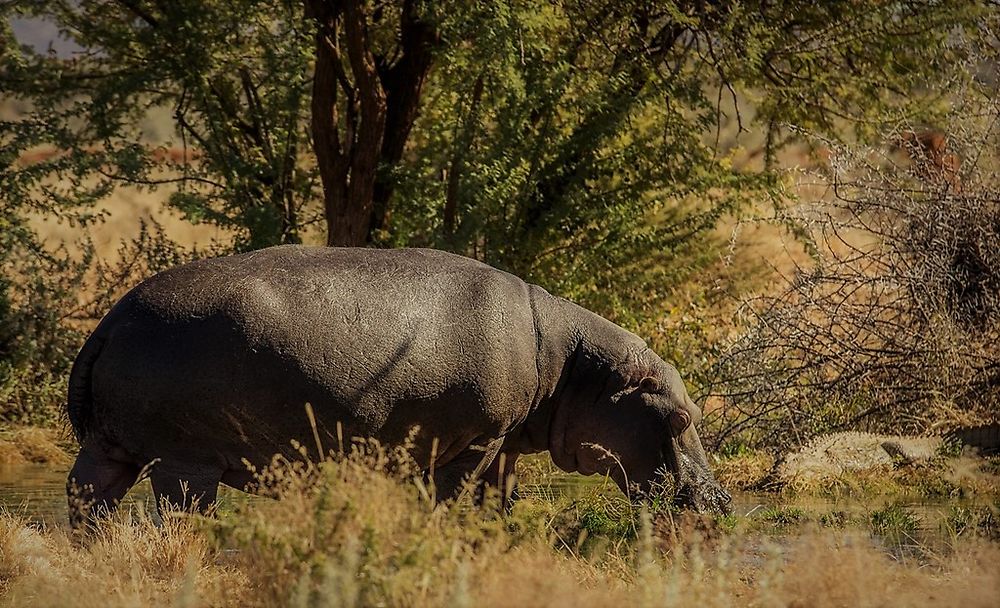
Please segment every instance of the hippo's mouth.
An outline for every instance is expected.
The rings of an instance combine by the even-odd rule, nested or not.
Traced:
[[[711,477],[705,479],[686,471],[673,470],[668,465],[658,468],[653,480],[639,486],[637,497],[650,498],[656,495],[672,495],[672,503],[677,508],[703,514],[728,515],[731,511],[732,496]]]
[[[731,512],[730,505],[733,497],[719,485],[709,471],[707,465],[701,464],[675,449],[664,453],[666,464],[660,471],[664,478],[672,477],[674,490],[673,503],[677,508],[691,510],[697,513],[727,515]]]
[[[718,485],[714,483],[696,484],[682,484],[674,495],[674,504],[679,508],[692,510],[698,513],[727,515],[732,511],[730,506],[732,499],[731,495]]]

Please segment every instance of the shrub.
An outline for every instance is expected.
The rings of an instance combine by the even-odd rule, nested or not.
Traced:
[[[710,375],[717,380],[701,396],[716,398],[722,405],[707,415],[711,443],[718,445],[737,438],[751,446],[790,447],[832,430],[855,429],[914,434],[930,429],[991,419],[1000,404],[1000,181],[992,130],[977,130],[977,118],[956,125],[948,141],[953,159],[960,152],[967,162],[947,173],[925,169],[926,158],[901,159],[898,151],[835,145],[829,173],[830,197],[800,205],[786,216],[806,235],[814,253],[813,264],[799,268],[776,295],[755,296],[743,304],[744,331],[723,352]],[[1000,112],[992,106],[988,118],[995,121]],[[902,139],[898,133],[886,136],[890,142]]]
[[[159,226],[142,224],[139,235],[133,240],[122,244],[116,261],[100,260],[95,257],[91,243],[83,239],[74,253],[65,247],[45,249],[28,233],[10,242],[11,248],[0,253],[0,422],[51,426],[61,419],[69,370],[86,334],[128,288],[154,273],[192,258],[197,252],[185,250],[166,237]]]

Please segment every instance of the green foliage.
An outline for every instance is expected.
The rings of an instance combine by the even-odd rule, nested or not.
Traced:
[[[82,213],[119,186],[168,192],[170,204],[193,222],[209,222],[234,232],[236,249],[250,249],[299,240],[299,230],[316,216],[304,203],[314,197],[314,168],[300,159],[301,147],[308,142],[307,121],[311,30],[300,3],[245,0],[234,2],[173,1],[153,7],[144,2],[46,0],[14,7],[14,15],[42,18],[57,25],[66,36],[86,50],[69,59],[19,46],[8,27],[2,30],[0,73],[5,101],[20,103],[21,117],[0,122],[4,186],[0,199],[5,205],[53,214]],[[19,155],[49,149],[54,155],[37,162],[14,164]],[[173,119],[170,126],[156,124],[167,114]],[[76,221],[93,220],[83,214]]]
[[[978,535],[995,541],[1000,540],[1000,504],[971,506],[961,505],[951,505],[947,516],[942,523],[942,530],[953,539],[963,535],[970,536]]]
[[[548,536],[554,547],[574,555],[599,557],[610,547],[635,541],[640,527],[641,509],[615,490],[607,491],[595,486],[587,489],[582,495],[573,499],[558,495],[536,499],[530,498],[516,501],[508,524],[508,530],[515,539],[525,539],[534,536]]]
[[[779,209],[792,195],[775,162],[775,153],[805,129],[833,140],[872,137],[887,122],[933,120],[960,87],[981,87],[988,79],[973,78],[991,47],[997,11],[981,0],[939,3],[853,1],[773,3],[604,1],[541,3],[526,0],[413,2],[418,19],[434,29],[432,69],[419,91],[418,116],[399,163],[378,168],[380,184],[393,194],[373,241],[382,246],[431,246],[456,251],[513,272],[644,334],[661,334],[652,344],[669,357],[706,371],[718,353],[718,337],[676,303],[680,284],[712,285],[725,245],[715,231],[722,220],[750,209]],[[80,313],[77,288],[98,264],[85,244],[77,257],[40,243],[31,225],[39,217],[70,223],[83,234],[104,216],[97,205],[120,187],[153,193],[190,221],[218,226],[231,238],[216,250],[248,250],[314,236],[324,214],[311,131],[311,91],[317,26],[302,2],[270,0],[127,0],[41,0],[3,3],[0,24],[0,350],[1,386],[49,386],[65,373],[87,323],[107,310],[108,298],[91,298]],[[366,39],[381,75],[393,70],[406,2],[364,4]],[[67,57],[18,44],[10,18],[39,19],[55,25],[81,51]],[[338,137],[356,138],[357,100],[340,94],[333,107]],[[828,400],[813,404],[814,433],[836,425],[846,411],[865,407]],[[736,164],[750,142],[763,139],[764,166]],[[114,285],[91,280],[96,294],[118,294]],[[354,79],[354,67],[343,64],[336,77]],[[171,255],[139,269],[154,270]],[[697,301],[704,310],[719,302]]]
[[[789,124],[838,136],[848,131],[865,136],[873,119],[903,110],[911,116],[929,117],[942,90],[928,84],[937,73],[952,73],[956,81],[969,78],[963,69],[985,8],[975,2],[946,6],[844,2],[785,5],[622,2],[545,4],[512,1],[438,11],[445,40],[469,42],[444,46],[413,141],[413,162],[396,168],[401,196],[395,203],[396,220],[384,242],[395,245],[418,244],[449,248],[507,269],[634,328],[642,320],[661,316],[674,288],[718,260],[721,245],[709,233],[722,217],[768,201],[776,207],[789,196],[776,172],[734,171],[728,149],[719,143],[718,132],[727,120],[744,129],[737,88],[752,101],[755,122],[767,129],[766,153],[770,158],[794,131],[778,127]],[[736,104],[734,116],[723,117],[722,93]]]
[[[416,162],[400,170],[395,230],[386,241],[395,245],[418,244],[449,248],[506,269],[627,324],[657,315],[669,290],[715,259],[715,244],[706,234],[723,216],[757,200],[782,197],[780,182],[771,174],[738,174],[702,138],[716,112],[703,90],[705,76],[679,41],[699,34],[662,23],[657,27],[631,22],[629,12],[645,10],[636,4],[539,6],[528,1],[476,7],[443,22],[446,39],[473,40],[477,43],[447,46],[429,85],[430,92],[413,143]],[[641,49],[661,44],[647,59]],[[448,206],[453,206],[454,225],[448,225]],[[493,24],[484,37],[484,23]]]
[[[870,516],[870,527],[873,534],[884,537],[895,545],[901,544],[906,540],[911,540],[921,524],[919,518],[902,506],[897,504],[891,504],[882,509],[873,511]]]
[[[52,253],[11,238],[15,233],[6,233],[8,248],[0,250],[0,370],[0,422],[25,424],[52,425],[59,419],[65,393],[65,380],[82,335],[66,321],[78,308],[78,289],[90,260],[89,255],[80,260],[73,260],[64,249]]]
[[[636,525],[634,509],[629,505],[623,509],[621,504],[617,504],[607,499],[601,500],[591,496],[591,499],[581,501],[577,508],[577,515],[581,529],[586,531],[589,536],[606,536],[616,539],[634,539],[636,532]]]
[[[720,530],[729,533],[735,532],[740,521],[740,517],[735,514],[732,513],[724,515],[720,514],[713,515],[713,520]]]
[[[755,450],[744,442],[737,439],[733,439],[721,445],[716,452],[720,458],[728,459],[732,459],[751,456],[755,454]]]
[[[877,136],[879,126],[903,116],[931,121],[948,107],[948,96],[974,79],[982,40],[993,36],[989,22],[996,17],[990,3],[971,1],[947,2],[858,2],[854,0],[836,0],[829,2],[779,3],[753,2],[736,5],[723,24],[723,42],[714,47],[720,71],[756,92],[754,99],[759,119],[770,126],[785,124],[834,137],[847,131],[862,137]],[[769,153],[773,159],[778,134],[769,131]]]
[[[46,368],[39,368],[32,364],[15,365],[8,361],[0,361],[0,423],[49,427],[56,426],[62,418],[62,406],[65,400],[67,375],[63,373],[55,373]]]
[[[141,228],[140,236],[121,251],[118,267],[96,258],[86,230],[105,216],[95,206],[119,186],[159,193],[190,220],[214,223],[234,234],[233,248],[249,249],[298,239],[297,232],[310,215],[300,210],[301,200],[312,192],[311,169],[299,162],[299,143],[308,136],[304,128],[310,30],[302,25],[301,8],[293,4],[175,2],[156,14],[145,11],[144,3],[52,1],[4,4],[0,30],[0,85],[2,112],[0,123],[0,395],[0,420],[39,424],[54,423],[64,399],[65,377],[89,325],[101,317],[123,290],[148,274],[190,257],[158,229]],[[18,45],[9,24],[8,17],[45,18],[85,51],[68,58]],[[33,229],[38,217],[76,227],[78,240],[60,248],[41,241]],[[166,114],[173,118],[173,128],[159,123]]]
[[[942,466],[931,464],[915,467],[911,470],[903,472],[902,481],[905,485],[913,487],[920,496],[933,499],[959,499],[964,497],[969,493],[969,489],[957,484],[946,476],[946,469]]]
[[[519,0],[485,3],[457,1],[416,4],[422,18],[441,36],[403,160],[379,170],[393,185],[388,220],[373,237],[383,245],[427,245],[454,250],[510,270],[632,327],[663,315],[673,289],[718,260],[721,244],[710,233],[722,217],[765,202],[778,206],[789,195],[771,160],[798,127],[838,136],[849,131],[863,136],[887,114],[927,117],[936,111],[943,90],[970,79],[968,47],[980,45],[987,8],[982,2],[930,3],[837,1],[828,3],[574,2],[548,4]],[[309,103],[315,27],[301,3],[271,0],[148,2],[46,0],[13,5],[16,14],[48,19],[85,50],[71,60],[18,47],[9,28],[3,30],[5,52],[0,69],[5,99],[19,101],[22,118],[0,122],[5,205],[93,221],[93,203],[123,184],[169,193],[169,203],[191,221],[213,223],[233,233],[236,250],[296,241],[322,214],[314,158],[309,149]],[[391,60],[401,2],[368,6],[369,43],[377,56]],[[741,144],[738,134],[755,125],[765,130],[766,171],[736,170],[731,159]],[[17,164],[14,159],[43,146],[59,153],[34,164]],[[150,134],[150,116],[169,114],[171,126],[159,135]],[[351,130],[352,100],[340,99],[340,128]],[[720,141],[723,127],[739,131],[735,140]]]
[[[756,514],[757,519],[779,528],[783,528],[796,525],[800,523],[806,518],[806,514],[801,508],[784,506],[775,506],[763,509]]]
[[[962,454],[964,446],[963,442],[959,438],[951,437],[945,437],[937,451],[937,456],[944,458],[952,458],[960,456]]]

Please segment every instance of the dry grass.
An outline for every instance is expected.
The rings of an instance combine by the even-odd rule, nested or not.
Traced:
[[[117,516],[81,542],[62,529],[38,530],[18,514],[0,513],[0,605],[23,606],[327,606],[342,605],[433,606],[601,606],[617,604],[656,606],[919,606],[924,605],[993,606],[1000,587],[1000,546],[978,539],[959,538],[945,551],[895,559],[860,530],[812,530],[793,537],[768,537],[742,529],[727,532],[704,519],[678,523],[666,514],[637,516],[631,521],[637,533],[626,538],[612,535],[566,544],[555,521],[568,509],[548,501],[524,500],[509,517],[463,505],[436,508],[427,498],[427,489],[399,461],[367,455],[318,466],[283,467],[274,478],[283,500],[255,502],[217,519],[171,517],[159,528],[143,512]]]
[[[165,202],[166,194],[158,195],[121,188],[99,204],[97,211],[105,215],[105,219],[87,231],[93,240],[97,255],[101,260],[116,261],[121,243],[130,241],[138,236],[142,221],[154,222],[162,227],[169,238],[184,247],[207,246],[213,239],[226,240],[230,235],[216,227],[205,224],[195,225],[185,220],[176,212],[166,207]],[[62,245],[73,247],[84,233],[78,225],[35,217],[32,225],[46,246],[52,248]]]
[[[713,467],[715,475],[720,484],[727,488],[740,491],[750,491],[759,488],[769,477],[775,465],[775,457],[767,452],[759,451],[752,451],[717,460]]]
[[[883,465],[848,470],[831,463],[816,462],[816,467],[805,474],[783,477],[775,456],[768,452],[750,450],[717,459],[713,466],[715,476],[724,487],[741,492],[779,491],[782,497],[817,496],[870,500],[879,497],[916,498],[938,500],[969,498],[1000,499],[1000,456],[983,456],[966,453],[905,464]]]
[[[52,428],[24,427],[16,427],[0,431],[0,465],[12,465],[30,463],[64,464],[69,462],[70,458],[66,444],[68,438],[63,432]]]
[[[849,471],[830,471],[810,476],[797,477],[787,481],[782,492],[787,495],[819,495],[833,497],[870,498],[878,496],[917,497],[938,500],[969,498],[973,497],[990,498],[1000,497],[1000,479],[990,468],[993,461],[977,457],[962,457],[937,462],[919,463],[897,467],[878,467],[870,469]]]
[[[156,527],[148,517],[121,517],[107,523],[84,544],[80,544],[63,530],[41,531],[28,525],[23,518],[5,512],[0,517],[0,590],[4,591],[0,604],[16,606],[62,606],[99,607],[169,605],[200,605],[198,598],[209,599],[214,604],[241,605],[247,585],[247,576],[229,566],[212,563],[220,554],[211,547],[207,538],[188,522],[170,519],[161,527]]]

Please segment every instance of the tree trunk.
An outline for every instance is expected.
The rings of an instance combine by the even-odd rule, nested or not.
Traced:
[[[384,167],[391,167],[401,160],[409,134],[417,117],[422,87],[431,68],[434,48],[440,43],[440,37],[431,25],[420,20],[415,0],[405,0],[401,15],[400,36],[403,55],[391,67],[380,61],[380,74],[387,97],[387,124],[381,152]],[[371,225],[372,234],[388,226],[389,203],[393,190],[393,183],[385,171],[376,174]]]
[[[401,55],[390,65],[385,57],[374,55],[368,36],[369,18],[364,0],[307,0],[308,15],[317,21],[315,70],[311,111],[314,147],[324,192],[324,206],[329,246],[359,246],[371,243],[374,231],[385,227],[392,184],[378,170],[380,165],[391,166],[400,160],[417,114],[422,86],[431,65],[431,49],[440,40],[431,26],[419,19],[414,0],[405,0],[400,23]],[[342,42],[346,48],[346,63],[341,47]]]
[[[316,63],[313,87],[312,114],[313,141],[324,192],[324,203],[328,246],[363,246],[368,239],[375,174],[385,128],[386,100],[369,45],[366,13],[362,1],[350,1],[335,4],[329,1],[313,0],[310,4],[311,14],[317,20],[316,49]],[[344,89],[347,123],[341,135],[337,93],[339,88]],[[352,79],[348,79],[344,70],[339,37],[342,24]]]

